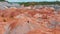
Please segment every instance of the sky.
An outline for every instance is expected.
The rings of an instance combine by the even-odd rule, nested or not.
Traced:
[[[51,2],[49,1],[53,2],[51,1],[57,1],[55,0],[8,0],[6,1],[13,2],[33,2],[31,1],[39,2],[46,1]],[[60,0],[56,0],[59,1],[60,1]]]

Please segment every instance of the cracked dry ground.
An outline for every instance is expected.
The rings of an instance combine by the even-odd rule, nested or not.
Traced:
[[[3,10],[0,10],[0,34],[60,34],[60,12],[59,11],[55,11],[55,9],[50,7],[46,7],[44,8],[43,6],[42,8],[36,9],[26,9],[24,8],[20,9],[22,8],[18,8],[14,9],[16,8],[11,8]]]

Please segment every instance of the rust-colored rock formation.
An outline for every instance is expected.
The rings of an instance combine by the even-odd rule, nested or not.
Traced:
[[[60,34],[60,15],[59,11],[55,11],[55,9],[54,9],[50,7],[51,8],[47,7],[42,8],[44,7],[37,9],[29,9],[25,8],[27,9],[23,8],[9,8],[4,10],[0,10],[0,34]]]

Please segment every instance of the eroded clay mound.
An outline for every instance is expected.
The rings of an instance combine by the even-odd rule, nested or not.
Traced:
[[[60,34],[60,30],[59,32],[60,28],[60,12],[59,11],[55,11],[55,9],[50,7],[51,8],[47,7],[41,7],[43,8],[36,9],[32,9],[18,8],[9,8],[4,10],[0,10],[0,34]]]

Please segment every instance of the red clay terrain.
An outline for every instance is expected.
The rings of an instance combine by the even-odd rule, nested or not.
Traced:
[[[60,34],[60,12],[59,11],[55,11],[55,9],[51,7],[43,7],[41,8],[35,9],[21,8],[9,8],[4,10],[0,10],[0,34]]]

